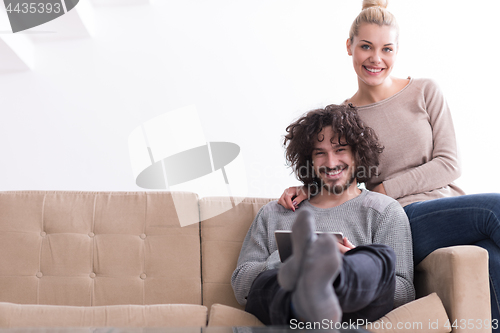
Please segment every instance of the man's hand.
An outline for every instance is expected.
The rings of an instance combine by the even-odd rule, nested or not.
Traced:
[[[375,186],[372,190],[373,192],[377,192],[382,194],[387,195],[386,190],[385,192],[385,188],[383,184],[383,183],[378,184],[380,185]]]
[[[356,247],[346,238],[348,237],[344,237],[343,239],[343,243],[342,245],[339,241],[338,245],[339,249],[342,254],[344,254],[348,251]]]
[[[291,209],[293,212],[297,208],[298,204],[307,199],[309,195],[306,186],[299,186],[297,187],[291,187],[286,189],[278,201],[278,203],[287,209]]]

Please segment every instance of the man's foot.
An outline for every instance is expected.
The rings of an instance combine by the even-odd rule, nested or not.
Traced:
[[[294,311],[299,320],[319,322],[325,319],[339,322],[342,317],[342,311],[333,287],[333,282],[338,275],[342,264],[342,256],[338,248],[336,241],[332,235],[324,234],[319,236],[315,242],[311,244],[305,255],[300,276],[298,280],[296,288],[292,295],[292,302]]]
[[[306,209],[301,209],[292,227],[292,254],[283,264],[278,274],[278,282],[282,288],[288,291],[292,291],[295,289],[299,276],[304,256],[309,246],[316,239],[314,218],[313,213]]]

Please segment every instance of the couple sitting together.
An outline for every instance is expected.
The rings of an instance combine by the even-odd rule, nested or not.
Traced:
[[[363,9],[352,25],[347,45],[358,80],[358,91],[341,105],[332,105],[308,113],[288,126],[284,142],[287,161],[304,186],[288,188],[278,202],[270,202],[260,210],[247,234],[231,281],[237,300],[266,325],[289,325],[294,320],[308,322],[375,321],[393,309],[414,299],[413,268],[437,248],[472,244],[488,249],[492,320],[499,320],[500,270],[500,194],[483,194],[467,195],[452,182],[460,176],[454,131],[450,111],[438,86],[429,79],[403,79],[390,76],[399,46],[399,31],[394,17],[385,9],[387,0],[363,0]],[[274,236],[274,230],[292,230],[292,256],[281,263]],[[316,235],[316,231],[342,232],[345,237],[341,242],[329,234]],[[365,183],[367,190],[358,188],[357,183]]]

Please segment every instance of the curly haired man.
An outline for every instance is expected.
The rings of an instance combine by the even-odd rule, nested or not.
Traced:
[[[354,107],[347,105],[330,105],[324,108],[311,111],[288,126],[284,141],[287,161],[300,181],[308,187],[311,198],[302,203],[299,213],[285,209],[275,201],[268,204],[259,211],[245,238],[235,271],[232,276],[232,284],[237,300],[266,325],[289,325],[293,327],[294,323],[310,323],[306,327],[316,328],[320,325],[347,322],[373,321],[381,317],[394,308],[414,299],[412,248],[410,228],[405,212],[395,200],[381,194],[358,188],[357,184],[368,180],[377,169],[379,156],[383,149],[372,129],[364,125],[359,118]],[[280,260],[274,235],[275,230],[292,230],[292,255],[283,264]],[[340,243],[330,234],[316,234],[316,232],[342,232],[345,237]]]

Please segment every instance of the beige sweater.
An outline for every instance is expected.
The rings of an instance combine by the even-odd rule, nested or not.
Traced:
[[[462,190],[452,183],[460,174],[455,135],[450,111],[440,89],[434,81],[427,79],[411,79],[408,85],[401,91],[389,98],[376,103],[358,107],[360,117],[366,124],[374,129],[385,148],[380,160],[378,169],[379,177],[372,177],[365,187],[371,189],[382,181],[388,195],[397,200],[403,207],[414,202],[465,194]]]

